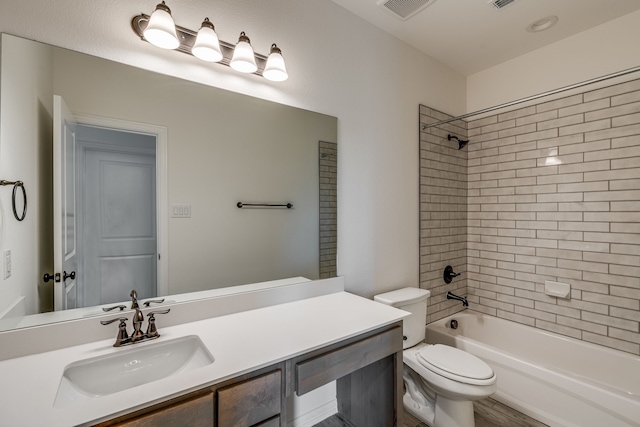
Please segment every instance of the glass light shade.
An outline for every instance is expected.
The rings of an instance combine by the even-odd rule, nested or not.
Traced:
[[[213,24],[206,18],[197,34],[196,40],[192,49],[192,54],[202,60],[209,62],[218,62],[222,60],[223,56],[221,52],[219,40],[216,33]]]
[[[180,46],[180,43],[176,33],[175,24],[172,18],[170,10],[163,1],[162,3],[157,5],[156,9],[151,15],[146,28],[143,33],[144,36],[147,41],[156,46],[165,49],[175,49]]]
[[[263,77],[271,81],[275,81],[277,82],[284,81],[288,79],[288,74],[286,70],[284,59],[282,56],[281,51],[274,43],[271,47],[270,55],[267,60],[265,68],[263,72]]]
[[[250,41],[243,31],[241,33],[238,42],[234,49],[233,57],[230,63],[230,67],[237,71],[245,73],[254,73],[257,69],[254,52],[250,44]]]

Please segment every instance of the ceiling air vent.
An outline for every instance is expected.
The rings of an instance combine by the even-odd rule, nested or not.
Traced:
[[[497,9],[501,9],[510,5],[516,1],[518,0],[489,0],[489,2],[488,3]]]
[[[377,4],[382,7],[387,11],[391,13],[396,17],[405,20],[411,17],[436,1],[434,0],[380,0]]]

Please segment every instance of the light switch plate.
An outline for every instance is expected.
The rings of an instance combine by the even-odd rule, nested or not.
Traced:
[[[183,205],[171,205],[171,217],[174,218],[190,218],[191,216],[191,206],[190,204],[187,204]]]

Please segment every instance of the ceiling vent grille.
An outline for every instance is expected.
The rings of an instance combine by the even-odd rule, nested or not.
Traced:
[[[387,11],[391,13],[396,17],[404,20],[408,19],[434,2],[436,0],[382,0],[376,3]]]
[[[489,0],[489,4],[490,4],[497,9],[501,9],[510,5],[516,1],[517,0]]]

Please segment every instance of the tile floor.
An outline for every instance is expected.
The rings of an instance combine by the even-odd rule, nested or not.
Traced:
[[[549,427],[544,424],[490,398],[475,402],[474,408],[476,427]],[[401,427],[428,427],[405,411],[404,411]]]

